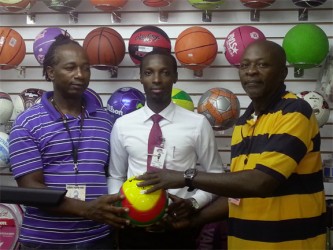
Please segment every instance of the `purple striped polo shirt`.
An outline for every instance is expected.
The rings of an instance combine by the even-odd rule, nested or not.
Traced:
[[[80,136],[81,115],[76,118],[66,114],[71,136],[71,140],[63,122],[61,115],[48,100],[54,92],[46,92],[42,97],[41,103],[35,105],[18,116],[11,130],[9,141],[10,159],[12,171],[15,178],[31,173],[37,170],[43,170],[45,183],[50,188],[61,190],[66,190],[66,184],[86,185],[86,202],[108,193],[105,168],[109,161],[110,136],[112,125],[108,112],[96,106],[94,101],[88,95],[84,94],[85,106],[83,128]],[[54,216],[36,208],[27,205],[19,238],[21,242],[36,242],[54,244],[71,244],[87,242],[107,236],[109,232],[109,226],[97,223],[93,221],[77,217]],[[74,166],[72,148],[72,139],[78,149],[78,173],[74,172]]]

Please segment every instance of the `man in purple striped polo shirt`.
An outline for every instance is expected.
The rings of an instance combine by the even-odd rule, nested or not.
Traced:
[[[34,188],[50,188],[58,190],[67,190],[67,195],[57,207],[37,207],[27,206],[24,217],[19,239],[22,249],[110,249],[114,247],[111,235],[112,227],[121,227],[128,223],[124,218],[118,216],[128,211],[112,205],[123,198],[118,195],[108,195],[106,167],[108,163],[110,143],[110,134],[112,126],[109,115],[102,107],[98,107],[90,96],[84,92],[88,86],[90,79],[90,68],[88,56],[80,45],[65,35],[60,35],[50,47],[43,64],[43,73],[47,81],[52,81],[54,90],[44,94],[40,103],[33,106],[17,117],[10,134],[10,158],[12,171],[19,187]]]

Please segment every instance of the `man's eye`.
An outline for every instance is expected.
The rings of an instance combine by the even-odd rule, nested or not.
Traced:
[[[257,64],[257,67],[260,68],[264,68],[268,67],[268,64],[264,63],[261,63]]]
[[[241,64],[240,65],[240,69],[244,69],[248,67],[248,64],[243,63]]]
[[[150,76],[152,73],[149,71],[145,71],[144,74],[146,76]]]

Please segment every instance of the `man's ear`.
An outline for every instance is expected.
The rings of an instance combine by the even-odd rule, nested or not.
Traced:
[[[53,67],[49,66],[47,66],[46,71],[46,73],[47,75],[50,80],[54,80],[54,71]]]

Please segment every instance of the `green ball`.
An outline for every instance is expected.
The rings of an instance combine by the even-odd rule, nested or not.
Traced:
[[[225,0],[188,0],[189,3],[194,7],[198,9],[205,10],[213,10],[219,8],[220,6],[224,1]]]
[[[329,41],[327,36],[323,30],[319,27],[313,24],[298,24],[289,30],[285,36],[282,46],[286,53],[288,62],[298,68],[304,69],[311,68],[318,66],[326,57],[329,51]]]
[[[194,111],[194,104],[189,94],[182,90],[177,88],[173,88],[172,91],[172,102],[179,106],[191,111]]]

